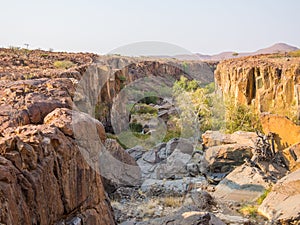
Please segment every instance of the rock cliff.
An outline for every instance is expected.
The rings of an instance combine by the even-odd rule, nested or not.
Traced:
[[[215,74],[215,78],[218,89],[223,93],[232,97],[241,104],[252,105],[260,112],[269,112],[291,117],[297,117],[299,120],[300,98],[300,57],[288,58],[283,56],[279,57],[275,57],[274,55],[259,55],[261,56],[246,57],[239,59],[234,59],[226,60],[218,64]]]
[[[97,127],[98,139],[104,142],[106,137],[104,129],[101,123],[85,114],[81,114],[71,110],[75,87],[74,80],[67,78],[43,78],[43,70],[39,68],[38,78],[13,81],[16,76],[11,76],[9,80],[3,79],[0,84],[0,93],[1,97],[0,104],[0,158],[1,162],[0,171],[1,176],[0,185],[1,200],[0,205],[0,222],[6,224],[73,224],[72,221],[78,221],[84,224],[114,224],[113,213],[100,176],[85,160],[80,151],[73,132],[72,119],[77,115],[81,121],[90,127]],[[14,75],[21,75],[15,67],[9,67],[8,72],[14,71]]]

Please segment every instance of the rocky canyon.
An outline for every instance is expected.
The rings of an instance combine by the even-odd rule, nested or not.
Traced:
[[[300,57],[292,57],[286,54],[268,54],[244,57],[215,62],[204,62],[195,60],[163,59],[147,57],[130,57],[115,55],[98,55],[90,53],[71,53],[21,49],[2,49],[0,51],[0,224],[13,225],[87,225],[202,224],[300,224],[299,192],[300,188]],[[191,112],[184,114],[186,108],[197,106],[200,98],[205,99],[197,109],[195,118],[201,123],[207,119],[206,115],[215,108],[221,113],[227,100],[244,107],[256,115],[261,129],[228,131],[212,128],[199,131],[200,124],[183,122],[182,118]],[[180,121],[182,126],[191,128],[195,124],[198,132],[186,137],[183,129],[177,130]],[[184,93],[176,94],[176,84],[184,86],[190,98],[182,100]],[[228,112],[224,112],[218,120],[218,125],[225,121]],[[208,100],[220,100],[220,110]],[[155,136],[163,134],[162,138]]]

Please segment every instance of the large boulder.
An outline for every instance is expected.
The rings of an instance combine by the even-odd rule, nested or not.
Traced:
[[[156,176],[157,179],[176,179],[181,178],[188,175],[188,171],[186,166],[191,159],[191,155],[183,153],[180,150],[176,149],[166,160],[166,162],[162,163],[161,163],[156,167],[154,172]]]
[[[3,136],[0,141],[0,182],[0,222],[4,224],[45,224],[64,224],[70,221],[78,221],[83,224],[114,224],[113,213],[107,196],[104,189],[100,174],[90,166],[83,156],[75,139],[70,135],[70,130],[65,128],[68,126],[56,126],[57,120],[53,118],[48,118],[46,124],[21,126],[16,129],[6,129],[2,132]],[[88,116],[84,114],[85,121],[89,120]],[[60,114],[58,110],[53,116]],[[61,111],[69,113],[66,109]],[[96,135],[100,142],[99,134]],[[94,121],[91,117],[89,121]],[[70,122],[65,121],[67,125]]]
[[[229,144],[237,144],[254,147],[254,143],[256,139],[257,135],[253,132],[249,132],[239,131],[235,132],[232,134],[226,134],[222,133],[219,131],[206,131],[203,135],[202,133],[203,146],[206,148],[222,145]]]
[[[256,167],[252,167],[245,165],[243,165],[238,167],[234,170],[221,181],[216,187],[216,189],[213,195],[217,198],[222,200],[231,201],[242,202],[240,201],[252,202],[254,201],[263,194],[265,190],[269,188],[271,183],[267,181],[260,171]]]
[[[148,178],[157,179],[180,178],[188,174],[187,165],[192,158],[194,148],[191,142],[186,139],[180,138],[175,138],[166,143],[161,143],[156,146],[152,149],[146,152],[141,156],[139,154],[137,162],[142,171],[142,175],[143,179],[150,179]],[[131,153],[136,152],[131,150],[130,150]]]
[[[211,147],[206,150],[204,154],[205,164],[207,164],[207,168],[209,172],[220,173],[224,173],[232,171],[235,167],[243,164],[246,158],[250,159],[252,156],[252,152],[253,148],[251,146],[236,144],[225,144],[227,145],[223,145]]]
[[[300,203],[299,205],[300,199],[300,170],[297,170],[281,179],[272,189],[272,190],[264,200],[258,209],[259,212],[271,220],[279,222],[282,224],[297,224],[300,220]]]
[[[175,149],[179,149],[182,153],[189,154],[191,155],[192,154],[194,149],[193,145],[189,140],[182,138],[174,138],[167,142],[166,149],[166,151],[167,155],[171,155]]]
[[[75,111],[65,108],[56,108],[44,118],[44,124],[48,124],[48,125],[57,127],[66,135],[76,139],[82,138],[84,136],[88,137],[91,140],[95,140],[100,139],[103,144],[106,139],[106,135],[104,127],[101,122],[83,113]]]
[[[126,149],[126,152],[137,161],[137,160],[141,158],[142,156],[146,151],[142,146],[135,146],[135,147],[128,149]]]
[[[204,151],[204,156],[201,160],[201,165],[206,168],[204,172],[213,173],[227,173],[233,170],[235,167],[243,164],[245,159],[249,159],[252,157],[252,153],[255,147],[254,143],[257,137],[255,133],[251,132],[247,132],[239,131],[232,134],[224,134],[218,131],[207,131],[202,135]]]
[[[275,142],[275,146],[277,150],[283,150],[290,146],[295,144],[299,142],[300,138],[300,126],[299,126],[295,124],[290,120],[287,117],[278,115],[269,114],[265,113],[260,116],[260,120],[263,128],[264,133],[268,133],[271,132],[275,134],[274,136]]]
[[[101,170],[102,168],[101,174],[103,178],[105,190],[109,193],[113,192],[120,187],[124,187],[128,186],[130,187],[139,186],[141,183],[141,170],[137,164],[134,158],[131,157],[119,144],[116,140],[112,139],[107,139],[105,142],[105,148],[103,153],[100,158]],[[109,170],[106,169],[109,168]]]

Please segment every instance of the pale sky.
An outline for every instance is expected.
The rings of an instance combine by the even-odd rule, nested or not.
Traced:
[[[0,47],[17,46],[24,47],[24,43],[30,44],[29,48],[38,48],[47,49],[52,48],[56,51],[91,52],[103,54],[121,46],[137,42],[148,41],[159,41],[177,45],[194,53],[211,54],[227,51],[247,52],[270,46],[275,43],[283,42],[300,48],[300,0],[150,0],[50,0],[1,0],[0,17]]]

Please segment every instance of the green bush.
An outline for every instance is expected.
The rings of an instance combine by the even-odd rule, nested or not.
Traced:
[[[60,69],[67,69],[72,67],[76,65],[72,62],[70,61],[55,61],[53,64],[55,68]]]
[[[134,106],[131,111],[131,114],[148,114],[146,113],[156,115],[158,114],[158,109],[155,108],[146,104],[138,104]]]
[[[186,77],[182,76],[181,75],[180,80],[179,80],[175,82],[173,87],[173,91],[176,95],[179,91],[180,94],[182,91],[188,91],[186,92],[193,91],[194,91],[200,87],[198,82],[195,80],[193,80],[189,81]]]
[[[118,77],[118,78],[121,82],[125,82],[127,80],[125,76],[121,75],[119,76]]]
[[[181,135],[181,131],[179,130],[167,130],[167,132],[163,140],[163,142],[167,142],[172,139],[175,138],[182,136]]]
[[[225,117],[226,131],[228,133],[232,133],[239,130],[244,131],[261,131],[262,129],[261,122],[260,124],[259,116],[256,112],[254,108],[250,106],[239,104],[241,103],[235,103],[234,99],[230,97],[227,99],[225,103],[226,111]]]
[[[134,122],[133,122],[129,124],[129,127],[132,132],[142,132],[143,128],[142,124]]]
[[[156,96],[150,96],[146,97],[139,101],[141,103],[148,104],[146,105],[151,104],[155,104],[156,105],[158,101],[159,98]]]

